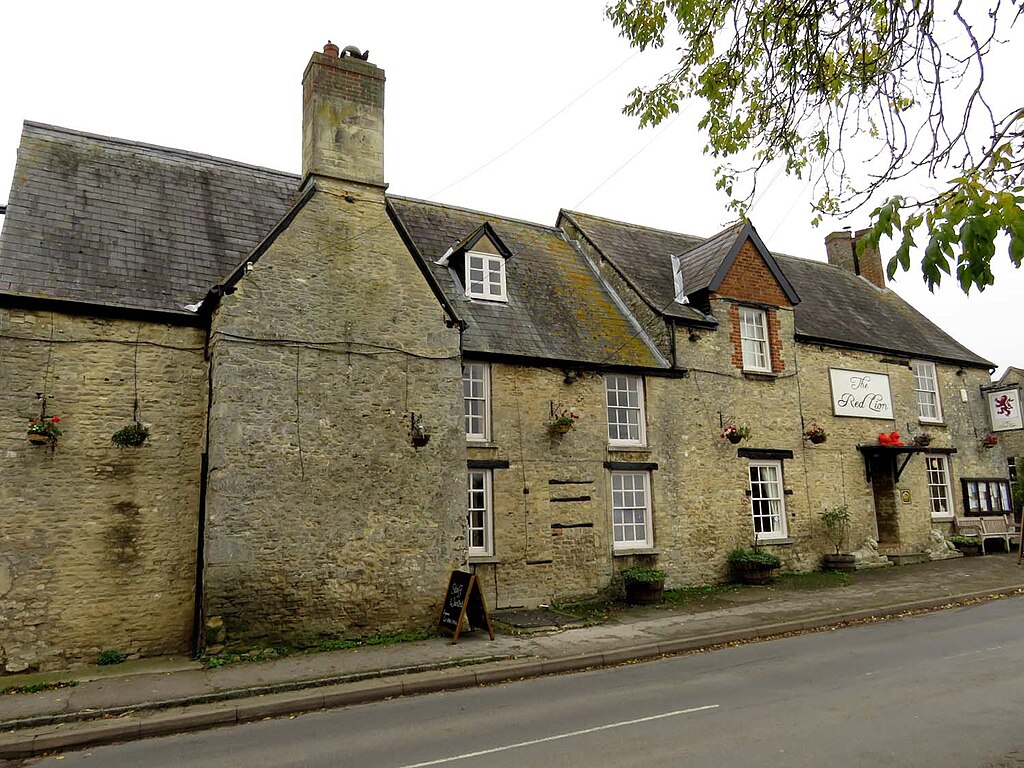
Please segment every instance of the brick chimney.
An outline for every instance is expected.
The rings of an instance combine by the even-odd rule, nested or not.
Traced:
[[[383,178],[383,119],[385,77],[383,70],[364,60],[365,54],[350,46],[339,52],[338,46],[328,41],[323,53],[314,52],[303,74],[303,122],[302,171],[304,182],[311,175],[328,177],[381,187],[385,186]]]
[[[856,232],[852,242],[859,274],[881,288],[885,288],[885,270],[883,269],[880,251],[877,245],[872,246],[867,245],[859,255],[856,254],[857,245],[861,239],[870,230],[864,229]]]
[[[882,268],[880,251],[877,246],[866,248],[863,253],[858,256],[857,251],[857,243],[869,230],[863,229],[853,235],[847,230],[839,231],[828,234],[825,238],[825,245],[828,263],[865,278],[880,288],[885,288],[885,274]]]

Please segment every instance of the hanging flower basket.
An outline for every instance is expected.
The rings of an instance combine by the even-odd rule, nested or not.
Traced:
[[[51,417],[44,416],[39,418],[30,420],[29,426],[27,432],[27,438],[30,443],[39,445],[54,444],[62,433],[62,429],[58,425],[61,419],[57,416]]]
[[[823,427],[817,424],[815,421],[811,421],[804,431],[804,438],[808,440],[813,444],[820,444],[825,442],[827,438],[827,434]]]
[[[150,433],[148,429],[138,422],[134,422],[116,431],[111,438],[112,444],[119,448],[138,447],[144,444]]]
[[[751,431],[745,426],[728,425],[723,427],[719,438],[727,440],[733,444],[737,444],[751,435]]]
[[[559,405],[552,408],[551,419],[549,423],[549,427],[552,432],[556,434],[565,434],[574,429],[575,425],[579,418],[579,415],[569,409]]]
[[[933,439],[929,432],[924,432],[913,436],[912,440],[912,444],[917,447],[926,447],[930,445]]]
[[[995,433],[989,432],[979,441],[982,448],[993,448],[999,443],[999,437]]]

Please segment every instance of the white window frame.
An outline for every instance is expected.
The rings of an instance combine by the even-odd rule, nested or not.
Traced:
[[[750,497],[750,515],[756,541],[787,539],[787,521],[786,516],[784,480],[782,462],[778,460],[751,460],[748,464],[747,474]],[[772,530],[758,530],[760,520],[771,522]],[[758,506],[761,501],[768,504],[767,512]],[[774,474],[774,479],[762,477],[762,470],[767,474]],[[756,481],[753,476],[755,469],[759,475]]]
[[[644,385],[642,377],[622,374],[608,374],[605,378],[606,404],[606,414],[609,446],[646,446],[645,410],[644,405]]]
[[[911,362],[913,374],[920,422],[939,423],[943,421],[936,367],[933,362],[916,360]]]
[[[486,442],[490,440],[491,425],[490,408],[491,404],[490,375],[490,366],[485,363],[468,362],[463,364],[462,369],[465,432],[467,441],[472,442]],[[481,394],[477,395],[472,394],[471,386],[475,383],[479,384]],[[471,407],[473,403],[478,403],[481,413],[471,413]],[[473,421],[479,421],[480,430],[476,432],[473,428]]]
[[[494,555],[493,530],[493,469],[469,469],[467,473],[467,490],[466,535],[467,549],[469,557],[488,557]],[[480,536],[473,536],[478,532]]]
[[[925,454],[926,478],[928,490],[930,511],[932,520],[953,520],[955,510],[953,503],[950,469],[948,458],[944,455],[932,454]]]
[[[611,487],[612,541],[613,552],[625,552],[653,548],[652,508],[651,503],[651,479],[649,471],[616,471],[611,472],[610,483]],[[638,535],[638,527],[643,536]]]
[[[494,254],[472,251],[467,251],[465,255],[465,291],[467,297],[480,300],[500,302],[507,302],[505,263],[504,257]]]
[[[680,256],[676,255],[672,255],[671,260],[675,301],[684,304],[689,304],[685,289],[682,271],[682,261]]]
[[[772,369],[771,352],[768,332],[767,313],[762,309],[751,307],[739,306],[739,328],[741,345],[743,370],[771,373]]]

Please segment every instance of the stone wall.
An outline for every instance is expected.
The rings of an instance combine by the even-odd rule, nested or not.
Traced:
[[[0,309],[0,511],[0,665],[7,672],[64,667],[77,662],[94,662],[101,649],[145,655],[188,652],[192,626],[201,456],[207,394],[203,330],[47,312]],[[30,445],[25,439],[29,419],[40,415],[42,396],[49,416],[58,416],[64,432],[54,447]],[[132,421],[137,386],[141,421],[152,431],[142,447],[121,449],[111,446],[111,434]]]
[[[648,447],[629,451],[608,449],[603,373],[588,372],[567,383],[562,370],[491,363],[492,442],[468,447],[469,459],[507,461],[509,468],[493,470],[494,558],[473,559],[490,606],[504,607],[566,601],[617,587],[616,571],[651,557],[613,555],[608,461],[653,462],[652,485],[655,563],[667,572],[669,586],[702,584],[726,579],[728,550],[753,542],[747,459],[738,450],[792,451],[793,458],[783,460],[787,539],[767,544],[792,571],[814,570],[829,547],[818,517],[825,508],[846,504],[853,516],[849,550],[878,535],[875,501],[858,445],[876,444],[879,432],[931,432],[937,448],[957,448],[949,458],[951,501],[961,510],[960,477],[999,475],[999,449],[981,449],[976,438],[985,432],[985,406],[979,392],[985,370],[937,364],[945,423],[922,425],[918,420],[913,374],[907,364],[882,355],[793,342],[793,311],[782,307],[776,313],[781,343],[779,375],[747,375],[733,366],[729,327],[678,335],[677,358],[689,368],[686,377],[657,375],[644,377]],[[950,519],[932,519],[923,454],[915,454],[880,506],[893,511],[899,536],[892,551],[922,551],[933,526],[950,532]],[[895,408],[893,420],[833,417],[829,367],[888,374]],[[557,436],[548,427],[552,407],[572,408],[581,417],[572,432]],[[737,447],[719,437],[725,424],[747,426],[752,435]],[[817,446],[803,439],[803,430],[814,420],[829,433],[826,442]],[[715,310],[723,314],[731,304],[718,299]],[[960,389],[968,391],[968,403],[961,401]],[[900,491],[910,492],[910,502],[905,504]]]
[[[465,550],[465,441],[463,433],[458,329],[447,327],[443,310],[386,215],[381,189],[318,179],[318,191],[216,311],[211,336],[213,390],[205,587],[205,614],[224,618],[229,641],[311,643],[326,637],[358,636],[434,622],[449,574]],[[432,434],[429,444],[417,449],[410,439],[413,413]]]

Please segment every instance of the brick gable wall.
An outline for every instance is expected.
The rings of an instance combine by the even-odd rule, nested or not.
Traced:
[[[777,306],[791,306],[790,302],[773,274],[748,238],[740,249],[728,272],[722,281],[716,293],[718,297],[728,298]]]

